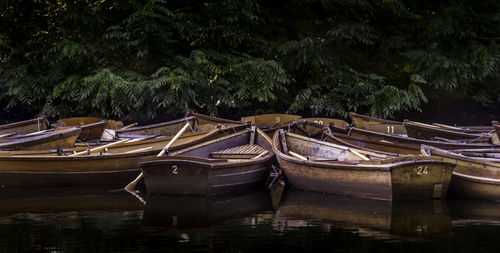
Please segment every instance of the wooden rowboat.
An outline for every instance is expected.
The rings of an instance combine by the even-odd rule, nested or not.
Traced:
[[[106,119],[95,117],[75,117],[73,118],[65,118],[61,119],[56,122],[55,126],[61,127],[74,126],[82,126],[86,125],[100,122]],[[105,128],[108,129],[117,130],[123,127],[123,122],[114,120],[106,120],[107,124],[106,122]]]
[[[53,126],[58,127],[79,126],[82,130],[80,134],[77,139],[82,142],[96,141],[100,140],[103,133],[105,129],[110,129],[115,130],[123,126],[122,122],[91,117],[79,117],[75,118],[67,118],[56,121],[58,122]]]
[[[292,187],[305,190],[353,196],[358,197],[390,200],[411,199],[420,199],[445,198],[453,169],[453,164],[417,156],[412,156],[387,159],[379,156],[379,154],[352,149],[291,133],[281,134],[277,131],[273,138],[273,149],[286,178]]]
[[[450,192],[450,196],[472,198],[477,199],[496,200],[496,201],[500,200],[500,159],[492,159],[472,157],[468,157],[457,153],[444,150],[429,146],[422,145],[422,149],[426,152],[426,154],[442,158],[443,161],[452,163],[456,165],[451,181],[449,190]]]
[[[259,115],[242,117],[240,121],[245,122],[250,121],[252,125],[258,126],[259,128],[266,127],[277,126],[282,125],[286,125],[294,121],[296,121],[302,118],[302,117],[298,115],[286,114],[263,114]]]
[[[174,135],[188,122],[190,123],[191,129],[196,130],[223,129],[230,128],[244,124],[244,122],[234,121],[220,118],[212,117],[205,115],[190,112],[183,118],[175,120],[154,124],[123,129],[115,131],[118,137],[126,135],[161,135],[165,136]]]
[[[354,126],[358,128],[382,133],[393,134],[406,134],[406,130],[402,122],[395,121],[382,119],[368,116],[354,113],[350,111],[349,116],[353,122]]]
[[[0,156],[0,184],[1,188],[48,186],[106,185],[107,184],[126,185],[140,174],[140,170],[137,165],[142,159],[157,155],[174,136],[142,140],[135,139],[129,141],[123,140],[114,146],[98,151],[91,152],[86,150],[83,155],[77,156],[73,154],[62,154],[58,152],[43,152],[46,154],[35,154],[31,155],[18,153],[25,153],[25,151],[2,152]],[[183,135],[169,148],[173,151],[230,134],[232,131],[219,129],[221,130],[202,131]],[[248,126],[240,126],[234,130],[242,129]]]
[[[500,145],[494,144],[472,143],[448,142],[428,140],[419,139],[397,135],[387,134],[366,130],[353,127],[341,128],[332,126],[330,128],[333,133],[338,133],[355,137],[360,137],[364,139],[378,140],[379,148],[369,148],[383,151],[396,153],[400,153],[415,154],[411,152],[407,153],[405,149],[398,152],[387,150],[384,147],[390,148],[390,146],[399,146],[396,144],[402,144],[412,146],[418,148],[423,144],[436,147],[447,150],[472,149],[487,149],[500,148]],[[384,142],[385,144],[380,143]]]
[[[25,134],[40,131],[47,129],[48,123],[47,118],[46,120],[45,116],[42,116],[37,118],[29,120],[12,123],[8,124],[0,125],[0,134],[13,133],[20,134],[18,135]]]
[[[60,130],[54,131],[56,130],[49,131],[35,135],[31,135],[19,136],[3,142],[0,142],[0,150],[18,150],[22,149],[27,150],[39,150],[54,149],[69,148],[73,147],[77,138],[81,132],[81,129],[76,127]]]
[[[447,128],[443,128],[435,125],[431,125],[417,122],[409,121],[405,121],[404,124],[408,137],[420,139],[431,140],[438,140],[441,138],[447,140],[460,140],[464,142],[477,143],[491,143],[491,133],[469,133],[458,130]]]
[[[270,139],[264,132],[257,128],[244,130],[224,137],[202,143],[174,152],[169,156],[156,157],[138,164],[141,169],[148,194],[171,194],[194,195],[211,195],[236,191],[251,188],[262,184],[268,175],[274,153],[272,152]]]
[[[222,118],[214,117],[202,114],[196,113],[191,110],[186,114],[186,118],[192,116],[196,117],[196,126],[195,124],[196,129],[204,130],[208,130],[216,128],[216,129],[220,129],[229,128],[239,125],[245,124],[245,122],[241,121],[230,120]]]

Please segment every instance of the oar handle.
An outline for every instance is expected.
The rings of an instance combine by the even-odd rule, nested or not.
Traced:
[[[160,152],[157,156],[163,156],[169,148],[182,134],[189,126],[190,128],[190,123],[188,122],[172,139]]]

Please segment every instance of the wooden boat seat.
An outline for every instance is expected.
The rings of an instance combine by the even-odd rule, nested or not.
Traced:
[[[258,145],[245,144],[247,145],[243,145],[229,148],[209,153],[212,158],[239,159],[250,159],[266,151],[264,149]]]

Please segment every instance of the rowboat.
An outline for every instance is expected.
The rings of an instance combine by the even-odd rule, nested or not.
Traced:
[[[224,129],[234,127],[239,125],[246,124],[244,122],[234,121],[220,118],[212,117],[205,115],[190,112],[183,118],[175,120],[142,126],[132,127],[130,128],[117,130],[115,131],[118,137],[128,135],[161,135],[166,136],[175,135],[188,121],[190,124],[190,128],[194,130]]]
[[[332,143],[346,146],[356,148],[368,150],[375,152],[384,152],[388,154],[393,154],[394,156],[407,155],[419,155],[421,154],[419,146],[387,141],[383,139],[380,140],[376,139],[372,139],[340,133],[336,131],[329,131],[327,130],[322,133],[323,135],[323,140]]]
[[[493,159],[472,157],[468,157],[461,154],[444,150],[429,146],[422,145],[422,150],[424,150],[426,154],[441,158],[443,161],[452,163],[456,165],[451,181],[449,189],[450,191],[450,196],[455,196],[478,199],[495,200],[500,200],[500,159]]]
[[[122,126],[123,123],[116,121],[108,120],[110,121],[99,118],[89,117],[79,117],[77,118],[69,118],[58,120],[54,126],[59,127],[64,127],[77,126],[81,128],[81,132],[77,139],[82,142],[96,141],[100,140],[103,133],[105,129],[111,129]]]
[[[363,150],[350,148],[291,133],[279,132],[277,130],[273,138],[273,149],[284,174],[291,187],[311,191],[338,194],[358,197],[389,200],[445,198],[453,169],[453,164],[436,160],[432,157],[428,159],[420,156],[408,156],[396,158],[386,158],[377,153],[368,152]]]
[[[437,140],[441,139],[448,140],[461,140],[462,142],[477,143],[491,143],[491,133],[487,132],[483,133],[472,133],[464,132],[458,129],[444,128],[434,125],[426,124],[418,122],[409,121],[405,121],[404,125],[406,129],[407,135],[409,137],[420,139],[431,140]]]
[[[291,189],[285,194],[273,219],[273,225],[280,226],[278,230],[289,229],[293,230],[317,225],[319,220],[326,227],[336,228],[340,227],[356,231],[362,236],[386,239],[393,238],[416,238],[451,233],[451,218],[446,206],[446,202],[437,200],[407,201],[388,201],[372,199],[367,199],[316,193]]]
[[[194,195],[211,195],[236,191],[251,188],[262,184],[268,175],[274,154],[271,149],[271,140],[264,132],[257,128],[251,128],[213,140],[194,145],[184,149],[173,152],[168,156],[156,157],[139,163],[139,167],[142,169],[144,181],[148,194],[171,194]]]
[[[251,122],[251,124],[260,127],[258,128],[276,126],[282,125],[286,125],[294,121],[296,121],[302,118],[302,117],[298,115],[286,114],[263,114],[259,115],[242,117],[241,120],[243,122],[247,122],[247,121]]]
[[[385,142],[386,145],[380,145],[380,147],[388,147],[392,145],[401,144],[417,147],[419,148],[422,144],[436,147],[447,150],[472,149],[485,149],[500,148],[500,145],[495,144],[473,143],[450,142],[427,140],[419,139],[397,135],[380,133],[378,132],[352,127],[342,128],[333,126],[329,129],[334,133],[340,133],[346,135],[360,137],[364,139],[377,140],[381,142]],[[389,151],[382,148],[372,148],[383,151],[392,152],[394,151]],[[401,153],[406,150],[401,150],[400,154]]]
[[[349,115],[355,127],[368,130],[382,133],[393,134],[406,134],[406,130],[402,122],[395,121],[382,119],[368,116],[354,113],[355,112],[350,112]]]
[[[73,147],[77,138],[81,132],[81,129],[76,127],[60,130],[55,131],[55,130],[48,131],[46,130],[42,133],[34,135],[28,134],[23,136],[19,136],[3,142],[0,142],[0,150],[18,150],[22,149],[27,150],[37,150],[54,149],[69,148]]]
[[[163,148],[168,143],[172,140],[173,136],[141,140],[139,139],[123,140],[95,148],[86,150],[77,154],[46,151],[35,154],[25,154],[25,151],[12,151],[0,153],[0,186],[3,188],[22,187],[45,186],[109,185],[113,184],[124,186],[140,174],[140,170],[137,165],[143,158],[157,155]],[[228,130],[218,129],[220,130],[202,131],[182,135],[169,149],[172,151],[202,142],[218,138],[233,132]],[[248,126],[240,126],[234,130],[242,129]]]
[[[54,125],[57,127],[78,126],[82,126],[86,125],[100,122],[106,119],[95,117],[74,117],[72,118],[64,118],[57,121]],[[117,130],[123,127],[123,122],[114,120],[106,120],[106,123],[105,128],[108,129]]]
[[[192,116],[196,117],[196,123],[195,127],[198,129],[203,130],[208,130],[216,128],[219,129],[230,128],[238,125],[245,124],[245,122],[244,121],[240,121],[230,120],[222,118],[214,117],[202,114],[196,113],[192,110],[191,110],[186,114],[186,118]]]
[[[21,134],[26,134],[34,132],[41,131],[47,129],[48,123],[47,118],[46,120],[45,116],[42,116],[37,118],[29,120],[12,123],[8,124],[0,125],[0,134],[12,133]]]
[[[302,118],[299,120],[303,120],[319,124],[325,126],[331,126],[329,125],[340,127],[346,127],[350,124],[345,121],[340,119],[328,118],[320,118],[316,117],[314,118]]]
[[[228,219],[246,217],[253,214],[271,209],[271,203],[269,193],[264,189],[252,189],[254,190],[211,196],[165,196],[151,195],[147,196],[146,203],[143,215],[143,225],[154,227],[170,228],[178,230],[185,230],[211,226]]]

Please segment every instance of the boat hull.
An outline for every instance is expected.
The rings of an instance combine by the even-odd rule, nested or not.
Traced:
[[[491,180],[471,177],[460,173],[453,173],[450,185],[450,196],[454,197],[469,198],[489,200],[493,200],[497,201],[500,200],[500,180]]]
[[[139,165],[143,172],[146,189],[149,194],[199,195],[212,195],[237,191],[262,186],[264,181],[269,174],[270,162],[256,163],[218,163],[211,164],[204,161],[196,161],[189,158],[183,159],[174,158],[170,159],[141,163]]]
[[[42,116],[38,118],[29,120],[12,123],[10,124],[0,125],[0,134],[11,133],[9,132],[14,132],[17,134],[26,134],[34,132],[41,131],[47,129],[48,122],[46,118]]]
[[[282,158],[278,156],[278,161],[283,171],[285,176],[291,187],[309,191],[328,193],[367,198],[391,200],[446,198],[453,167],[448,164],[435,163],[431,161],[424,161],[416,163],[407,163],[391,167],[389,171],[375,167],[335,164],[314,165],[308,164],[302,164]]]

